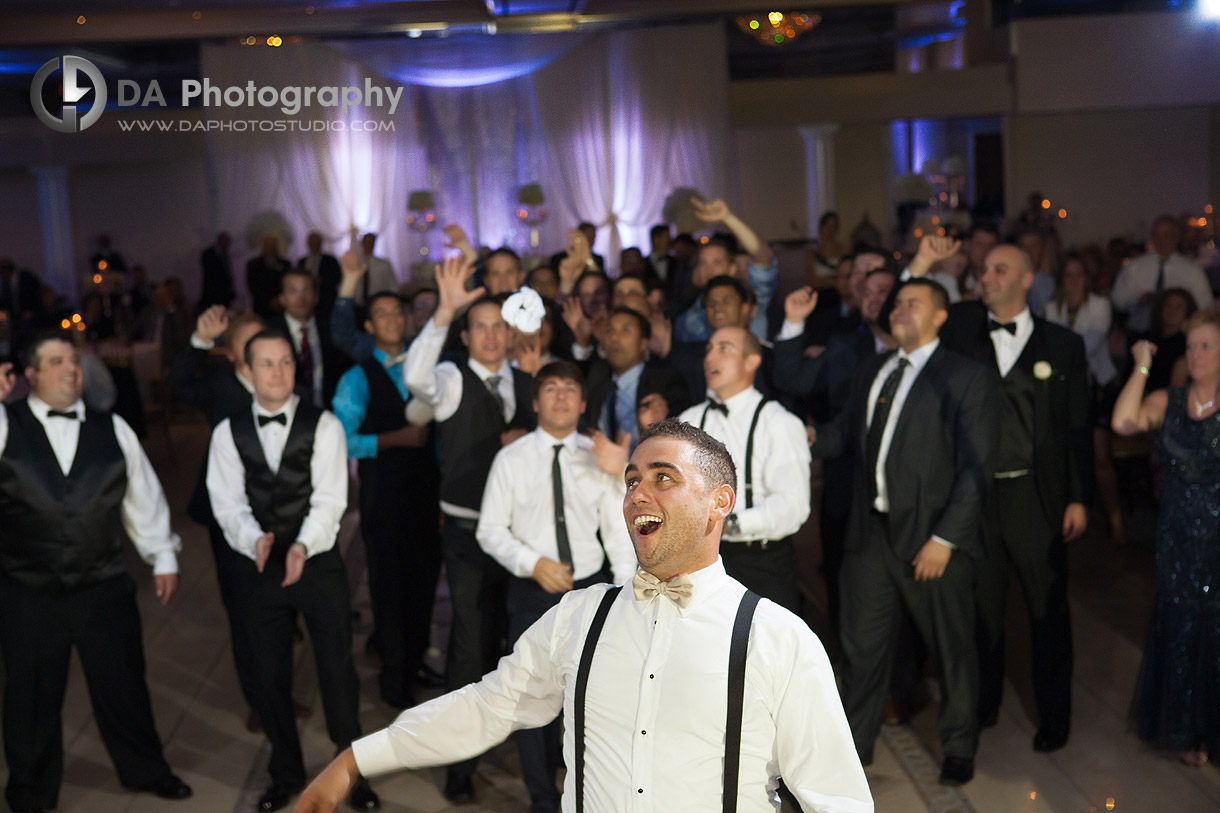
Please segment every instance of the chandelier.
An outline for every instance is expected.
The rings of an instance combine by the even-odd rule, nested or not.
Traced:
[[[736,22],[739,28],[762,44],[774,47],[793,40],[802,34],[810,30],[820,23],[821,19],[820,15],[812,15],[802,12],[787,13],[776,11],[772,11],[765,14],[759,14],[737,17]]]

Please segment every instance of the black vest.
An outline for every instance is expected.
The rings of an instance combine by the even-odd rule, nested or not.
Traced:
[[[1038,383],[1032,373],[1032,362],[1027,358],[1032,342],[1027,342],[1026,347],[1007,375],[1002,378],[1003,409],[1001,420],[1000,442],[996,471],[1003,472],[1032,469],[1034,460],[1034,425],[1036,390]]]
[[[516,406],[512,421],[506,423],[482,380],[463,361],[456,364],[463,377],[463,393],[459,407],[453,416],[438,424],[441,444],[441,501],[476,511],[480,508],[485,483],[494,457],[501,447],[500,435],[503,431],[519,428],[531,432],[537,422],[532,409],[531,376],[516,369],[512,370]]]
[[[245,472],[245,491],[254,516],[260,528],[275,535],[271,560],[281,564],[288,550],[297,539],[303,522],[309,511],[312,490],[311,465],[316,429],[321,410],[302,398],[298,403],[285,445],[278,472],[273,474],[268,465],[257,434],[253,410],[244,411],[230,418],[231,433]]]
[[[86,419],[82,423],[75,457],[68,475],[63,474],[43,427],[24,399],[7,407],[9,430],[6,446],[0,458],[0,572],[30,587],[41,589],[73,588],[93,584],[126,572],[121,542],[121,504],[127,487],[126,464],[110,414],[86,408]]]

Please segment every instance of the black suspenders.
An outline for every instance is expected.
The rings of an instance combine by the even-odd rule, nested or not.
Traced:
[[[760,597],[747,589],[740,602],[733,627],[729,657],[724,778],[723,783],[723,813],[735,813],[739,778],[741,732],[744,702],[745,673],[749,635],[753,616]],[[586,637],[579,664],[573,702],[575,746],[574,750],[575,806],[577,813],[584,812],[585,704],[588,680],[595,650],[611,606],[622,587],[615,587],[604,594]]]
[[[764,397],[757,406],[752,418],[746,448],[744,470],[745,509],[753,508],[753,489],[752,468],[755,431],[763,409],[769,399]],[[703,410],[698,429],[703,429],[710,408],[710,405]]]

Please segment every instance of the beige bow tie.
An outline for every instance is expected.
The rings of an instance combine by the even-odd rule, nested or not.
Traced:
[[[681,608],[686,608],[692,599],[693,584],[687,575],[679,575],[667,581],[663,581],[643,570],[638,570],[633,579],[633,588],[636,600],[647,601],[657,595],[663,595],[667,597]]]

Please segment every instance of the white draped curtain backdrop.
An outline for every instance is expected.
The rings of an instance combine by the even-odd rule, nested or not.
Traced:
[[[428,237],[434,250],[443,244],[439,226],[459,222],[474,243],[529,252],[529,228],[516,217],[518,186],[541,183],[550,217],[539,227],[542,253],[561,249],[565,231],[584,219],[599,226],[595,247],[615,267],[622,246],[648,247],[648,229],[660,220],[663,201],[676,186],[694,187],[713,197],[727,194],[729,183],[726,55],[723,26],[711,24],[586,34],[503,35],[441,40],[404,39],[297,45],[287,47],[205,46],[201,73],[215,86],[365,86],[365,82],[403,90],[393,117],[383,108],[308,108],[291,117],[274,108],[204,108],[205,118],[220,120],[393,121],[394,130],[219,131],[209,134],[209,168],[214,226],[254,240],[263,226],[281,217],[291,235],[290,258],[303,254],[306,233],[320,231],[333,251],[346,251],[351,230],[381,234],[375,253],[390,260],[401,281],[408,281],[411,265],[420,259],[421,237],[406,225],[408,193],[418,189],[434,190],[438,226]]]

